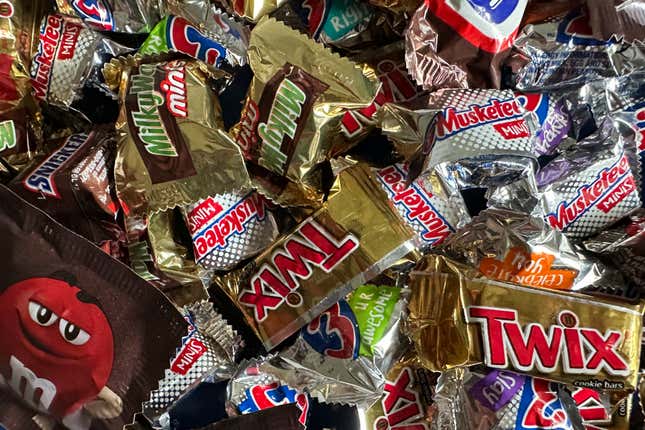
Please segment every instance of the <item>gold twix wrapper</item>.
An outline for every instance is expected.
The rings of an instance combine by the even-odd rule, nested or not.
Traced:
[[[404,225],[396,212],[388,203],[385,195],[367,168],[358,164],[342,171],[338,177],[327,202],[311,216],[297,226],[293,232],[282,238],[239,272],[230,273],[217,281],[239,307],[252,327],[269,351],[359,285],[367,281],[415,248],[412,232]]]
[[[304,35],[271,18],[263,18],[252,31],[248,50],[249,62],[254,74],[240,122],[234,128],[233,133],[246,158],[275,175],[284,176],[301,186],[305,194],[313,200],[321,199],[319,171],[315,168],[328,158],[334,141],[341,135],[341,119],[349,110],[368,106],[374,97],[378,86],[376,77],[372,70],[362,68],[309,39]]]
[[[426,257],[422,264],[423,271],[411,272],[412,297],[409,305],[410,331],[423,364],[430,369],[440,371],[481,362],[492,368],[507,369],[576,386],[605,390],[632,390],[636,388],[639,364],[641,332],[644,303],[630,304],[616,300],[586,296],[574,293],[532,288],[480,278],[471,278],[462,272],[462,266],[443,257],[434,255]]]
[[[120,74],[115,72],[114,62],[106,71],[105,76],[108,81],[119,80],[121,111],[117,126],[119,134],[119,145],[115,168],[115,174],[118,194],[123,203],[126,213],[149,214],[177,206],[194,203],[209,196],[249,187],[249,178],[239,148],[223,129],[218,99],[206,82],[206,72],[203,65],[195,61],[176,61],[153,63],[144,63],[134,58],[124,60]]]

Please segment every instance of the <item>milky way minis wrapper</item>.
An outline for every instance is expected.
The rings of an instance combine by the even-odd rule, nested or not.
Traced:
[[[606,390],[633,390],[636,386],[640,353],[642,319],[645,303],[632,304],[610,299],[592,298],[574,293],[532,288],[472,277],[467,273],[471,270],[437,255],[427,257],[419,267],[422,271],[411,272],[412,295],[409,306],[410,332],[422,363],[430,369],[442,371],[456,367],[482,362],[489,367],[514,371],[575,386]]]
[[[449,238],[444,248],[453,255],[459,256],[473,266],[478,268],[488,278],[512,282],[528,286],[564,290],[591,290],[603,288],[610,290],[612,279],[606,267],[599,262],[579,252],[562,233],[549,227],[542,219],[518,211],[496,208],[488,208],[477,215],[472,221]],[[621,287],[620,279],[614,281],[614,287]]]
[[[20,198],[5,187],[0,187],[0,230],[3,240],[0,246],[2,278],[0,288],[1,325],[5,335],[0,338],[0,391],[11,392],[52,428],[57,420],[71,429],[120,429],[129,422],[155,387],[187,328],[183,317],[161,293],[126,267]],[[16,428],[27,428],[29,423]]]
[[[151,0],[93,0],[89,2],[82,0],[56,0],[57,6],[62,13],[76,15],[84,21],[84,23],[100,31],[123,32],[129,33],[148,32],[159,19],[158,3]]]
[[[230,193],[218,195],[202,200],[194,205],[187,206],[184,211],[189,231],[193,240],[195,261],[206,269],[221,270],[228,270],[245,259],[255,255],[269,246],[278,235],[278,229],[272,212],[268,210],[268,202],[261,194],[252,191],[247,193]]]
[[[176,61],[163,63],[143,63],[133,60],[123,63],[120,75],[114,71],[119,67],[110,68],[110,75],[120,86],[121,112],[116,126],[119,134],[119,143],[115,171],[118,194],[127,214],[131,212],[138,214],[149,213],[194,203],[209,196],[248,187],[248,175],[239,148],[223,129],[219,103],[215,94],[207,85],[203,65],[193,61]]]
[[[295,230],[275,243],[241,271],[229,274],[218,282],[239,307],[247,321],[269,350],[274,347],[359,285],[374,276],[413,249],[415,244],[411,232],[391,206],[367,167],[356,165],[343,170],[339,175],[327,202],[310,217],[298,225]]]
[[[112,167],[116,148],[114,133],[104,130],[98,130],[85,134],[76,134],[47,143],[46,147],[50,149],[46,154],[37,157],[9,184],[13,191],[29,202],[47,213],[59,222],[102,248],[109,253],[125,239],[123,233],[116,220],[119,210],[114,187]]]
[[[254,76],[240,122],[235,127],[233,133],[247,159],[276,175],[283,176],[299,184],[314,194],[320,190],[319,172],[314,168],[327,159],[335,138],[340,134],[343,115],[350,109],[362,108],[370,104],[377,90],[376,79],[372,72],[367,75],[357,65],[332,53],[321,45],[315,43],[303,35],[268,17],[262,21],[252,30],[249,51],[249,60]]]

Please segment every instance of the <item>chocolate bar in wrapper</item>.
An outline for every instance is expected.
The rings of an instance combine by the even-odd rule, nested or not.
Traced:
[[[55,0],[60,12],[70,15],[76,15],[88,25],[97,30],[103,31],[133,33],[149,32],[152,27],[160,18],[158,8],[158,3],[152,0],[94,0],[90,1],[68,0]]]
[[[51,151],[35,158],[10,185],[13,191],[32,204],[46,212],[56,220],[102,248],[114,256],[118,257],[125,238],[123,232],[116,219],[119,211],[111,170],[116,148],[114,133],[106,130],[99,129],[88,134],[77,134],[50,142],[45,145]]]
[[[419,364],[413,353],[409,352],[397,361],[387,373],[383,393],[380,399],[370,407],[365,409],[359,409],[360,421],[363,425],[360,429],[395,429],[399,428],[422,429],[428,429],[433,423],[435,413],[434,400],[433,400],[438,373],[429,371]]]
[[[130,422],[161,377],[170,357],[187,328],[181,315],[161,293],[124,266],[85,240],[65,228],[3,186],[0,191],[2,203],[0,224],[3,240],[0,248],[3,277],[0,286],[1,325],[6,335],[0,338],[0,393],[10,393],[32,411],[31,415],[51,429],[59,422],[69,429],[120,429]],[[1,405],[3,424],[16,422],[13,409]],[[22,413],[14,429],[30,428],[31,421]]]
[[[320,171],[315,168],[328,158],[335,138],[340,138],[341,122],[345,113],[351,109],[366,107],[374,98],[377,88],[373,72],[367,73],[356,65],[308,39],[303,35],[268,17],[262,21],[252,30],[249,51],[249,60],[254,76],[240,122],[234,128],[233,133],[247,159],[275,175],[283,176],[303,187],[303,192],[313,200],[321,200],[321,182]]]
[[[466,2],[457,0],[425,0],[412,17],[406,33],[406,64],[410,73],[419,85],[428,91],[443,88],[500,88],[501,80],[501,64],[508,55],[528,0],[505,1],[492,3],[488,1],[474,0]]]
[[[645,48],[642,42],[629,43],[609,35],[604,39],[597,39],[589,25],[589,13],[586,6],[580,6],[569,12],[566,16],[540,23],[528,25],[521,30],[514,43],[514,47],[519,50],[526,59],[526,64],[520,69],[515,77],[515,84],[518,89],[540,91],[574,87],[593,80],[624,75],[642,67]]]
[[[119,143],[115,171],[118,194],[127,216],[131,213],[139,215],[195,203],[210,196],[247,188],[250,182],[239,148],[222,128],[219,103],[213,91],[207,86],[204,66],[194,61],[179,61],[155,63],[144,63],[131,59],[122,61],[121,77],[111,68],[110,73],[120,84],[121,112],[116,126],[119,134]]]
[[[213,196],[185,208],[185,215],[188,227],[193,240],[195,261],[206,269],[221,270],[230,269],[242,261],[257,254],[269,246],[274,241],[278,234],[277,226],[272,212],[268,211],[268,202],[261,194],[253,191],[245,194],[230,193]]]
[[[642,322],[645,303],[632,304],[608,298],[593,298],[574,293],[532,288],[473,277],[473,270],[443,257],[429,255],[422,261],[419,270],[411,274],[412,295],[409,306],[409,322],[410,332],[422,364],[432,370],[443,371],[459,366],[481,363],[493,368],[514,371],[575,386],[610,391],[630,391],[636,388],[640,355]]]
[[[641,206],[640,191],[640,169],[636,161],[634,136],[623,136],[618,130],[611,117],[607,117],[597,132],[577,144],[574,149],[555,158],[538,172],[537,180],[546,205],[545,221],[553,228],[561,231],[571,238],[586,238],[595,234]]]
[[[607,291],[623,289],[622,279],[615,274],[609,273],[609,269],[597,261],[579,252],[562,233],[549,227],[542,219],[518,211],[496,208],[489,208],[479,213],[467,226],[458,231],[447,240],[444,249],[453,255],[461,257],[472,266],[479,268],[480,272],[488,278],[512,282],[527,286],[564,290],[599,290]]]
[[[31,66],[31,80],[35,96],[38,100],[67,109],[82,97],[83,86],[90,81],[94,74],[98,74],[98,68],[102,65],[101,54],[112,56],[125,53],[129,49],[108,39],[100,33],[93,31],[78,18],[59,14],[50,14],[43,18],[40,30],[40,44]]]
[[[310,217],[298,225],[294,231],[279,240],[243,269],[225,276],[217,282],[242,311],[247,321],[269,351],[342,297],[414,249],[415,243],[411,232],[387,201],[378,184],[365,166],[358,165],[347,168],[340,173],[325,204]]]

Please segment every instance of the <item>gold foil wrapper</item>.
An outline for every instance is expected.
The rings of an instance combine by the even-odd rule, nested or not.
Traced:
[[[252,31],[248,52],[250,65],[254,74],[240,122],[233,128],[233,134],[247,159],[275,175],[283,176],[300,185],[304,189],[303,194],[321,200],[321,177],[317,166],[328,158],[334,142],[341,135],[341,121],[346,111],[368,106],[376,94],[377,78],[371,69],[359,67],[298,32],[271,18],[263,18]]]
[[[269,351],[356,287],[372,278],[414,248],[413,234],[389,204],[385,195],[367,168],[359,165],[346,169],[339,174],[327,202],[311,216],[240,271],[231,273],[216,281],[241,309],[247,321]]]
[[[420,266],[422,271],[411,272],[412,295],[409,305],[409,330],[423,365],[432,370],[443,371],[459,366],[483,363],[490,367],[514,371],[571,385],[602,390],[633,390],[636,386],[639,364],[642,320],[645,303],[631,304],[613,299],[592,297],[573,293],[531,288],[474,277],[472,271],[441,256],[428,255]]]
[[[207,84],[205,72],[201,64],[195,61],[177,61],[157,63],[142,63],[132,58],[129,64],[124,64],[119,78],[114,67],[106,75],[112,82],[117,78],[120,85],[121,112],[116,126],[119,134],[119,145],[115,169],[117,189],[126,213],[149,214],[178,206],[190,204],[212,195],[249,188],[249,179],[240,150],[223,128],[221,120],[221,110],[217,97]]]
[[[398,428],[421,429],[430,428],[435,414],[435,410],[433,398],[439,373],[429,371],[423,367],[412,353],[407,353],[391,367],[386,376],[386,381],[384,393],[380,400],[366,410],[359,410],[361,429],[369,430],[376,429],[394,429]]]

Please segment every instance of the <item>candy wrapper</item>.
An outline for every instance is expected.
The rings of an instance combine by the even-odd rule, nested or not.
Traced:
[[[200,271],[189,254],[188,249],[176,240],[173,234],[177,221],[181,216],[173,211],[163,211],[147,217],[139,216],[125,216],[125,225],[127,245],[127,256],[126,260],[132,269],[141,277],[158,288],[178,307],[208,298],[201,276]]]
[[[139,54],[144,55],[158,54],[170,51],[182,53],[216,67],[220,66],[223,61],[232,66],[241,66],[246,64],[246,53],[248,46],[249,32],[247,28],[237,23],[230,18],[222,14],[217,14],[211,18],[210,25],[201,30],[182,16],[169,15],[162,19],[154,28],[139,50]]]
[[[447,252],[460,257],[472,266],[476,267],[488,278],[512,282],[527,286],[564,290],[586,290],[619,291],[623,290],[622,279],[599,262],[579,252],[561,232],[551,229],[540,217],[534,217],[522,212],[497,208],[490,208],[481,212],[465,227],[448,239],[444,248]]]
[[[405,304],[402,292],[398,287],[364,285],[357,288],[347,300],[341,300],[322,313],[301,330],[300,336],[293,345],[279,354],[279,357],[294,369],[282,378],[291,386],[298,388],[305,381],[304,385],[310,395],[329,403],[345,403],[362,405],[366,408],[377,400],[385,382],[381,370],[387,370],[402,352],[406,344],[399,335],[399,324],[402,318]]]
[[[70,429],[119,429],[128,424],[163,374],[163,370],[186,330],[186,325],[182,317],[161,293],[124,266],[21,199],[5,187],[1,187],[2,208],[3,264],[3,277],[0,298],[3,331],[8,334],[0,342],[0,371],[3,393],[11,392],[32,410],[32,415],[52,427],[57,420]],[[16,422],[3,406],[3,423]],[[27,428],[32,421],[19,421],[15,428]]]
[[[569,388],[542,379],[528,377],[515,373],[477,367],[472,368],[456,369],[442,373],[438,380],[435,398],[438,408],[436,424],[441,428],[451,427],[468,429],[525,430],[532,428],[548,428],[562,430],[611,428],[616,429],[627,429],[626,410],[627,398],[616,405],[612,404],[610,396],[589,388]],[[611,409],[616,409],[612,417]]]
[[[71,108],[74,102],[81,98],[83,86],[92,82],[98,83],[98,74],[103,63],[107,58],[126,53],[129,49],[108,39],[100,33],[93,31],[79,19],[59,14],[50,14],[43,19],[40,30],[40,40],[38,51],[34,57],[31,68],[31,80],[35,97],[39,100],[66,109]]]
[[[87,134],[77,134],[47,143],[46,147],[52,150],[35,158],[10,185],[13,191],[29,202],[47,213],[59,222],[101,247],[108,253],[119,256],[126,237],[116,220],[119,208],[116,198],[111,168],[114,158],[116,146],[114,133],[101,129]]]
[[[219,270],[230,269],[242,261],[257,254],[269,246],[277,238],[278,231],[273,213],[268,210],[268,202],[263,196],[253,191],[246,194],[232,193],[217,195],[203,200],[194,205],[186,207],[185,214],[189,231],[193,240],[195,261],[206,269]]]
[[[118,194],[127,214],[132,213],[139,215],[195,203],[210,196],[244,189],[249,186],[249,180],[239,148],[222,128],[219,103],[214,93],[207,85],[203,66],[195,62],[178,61],[163,63],[141,63],[133,59],[114,64],[105,75],[113,77],[120,85],[121,112],[116,126],[119,134],[119,143],[115,171]],[[116,73],[121,66],[121,74]]]
[[[443,257],[430,255],[425,257],[417,271],[411,273],[412,294],[409,306],[409,330],[422,364],[432,370],[443,371],[456,367],[483,362],[487,366],[502,370],[519,371],[526,374],[580,387],[614,391],[630,391],[635,388],[638,376],[642,322],[645,303],[631,304],[608,298],[592,298],[574,293],[532,288],[483,279],[477,279],[468,271],[475,271]]]
[[[588,11],[584,5],[574,9],[565,16],[542,23],[529,25],[523,28],[516,38],[514,45],[526,59],[526,64],[519,69],[515,77],[515,85],[522,90],[534,90],[541,91],[576,86],[595,79],[624,75],[642,67],[645,53],[645,45],[641,42],[628,43],[610,36],[603,40],[595,38],[589,23]]]
[[[628,218],[593,237],[584,241],[583,246],[589,251],[594,253],[609,264],[613,264],[621,270],[637,289],[637,295],[642,296],[642,287],[645,283],[645,213],[644,209],[639,209]]]
[[[496,2],[492,3],[486,1],[426,0],[416,11],[412,17],[406,33],[406,64],[410,73],[419,85],[428,90],[443,88],[500,88],[501,78],[501,64],[508,55],[527,3],[526,0]]]
[[[427,164],[429,169],[441,163],[458,161],[462,159],[481,157],[485,155],[505,155],[523,157],[533,157],[531,137],[536,128],[531,113],[521,107],[512,91],[445,89],[431,94],[428,103],[428,107],[420,110],[412,110],[400,105],[390,104],[386,106],[382,125],[384,133],[393,141],[398,151],[409,159],[428,157]]]
[[[153,25],[160,20],[157,2],[150,0],[94,0],[89,2],[81,0],[56,0],[57,6],[61,12],[70,15],[76,15],[83,20],[85,24],[97,30],[104,31],[132,33],[149,32]]]
[[[553,153],[561,146],[569,142],[568,135],[571,125],[571,120],[563,100],[555,96],[548,93],[516,93],[516,97],[521,106],[528,111],[532,112],[536,117],[538,128],[533,139],[533,150],[538,155],[549,155]]]
[[[29,2],[4,2],[0,7],[0,88],[0,155],[13,165],[20,167],[35,154],[41,132],[42,116],[31,93],[29,70],[31,59],[37,48],[38,42],[40,20],[49,7],[48,2],[43,0]]]
[[[370,279],[414,249],[415,243],[412,233],[388,203],[378,184],[365,166],[358,165],[347,168],[340,173],[325,205],[287,234],[240,271],[230,273],[216,281],[237,305],[266,348],[270,350],[362,283]]]
[[[641,206],[640,191],[640,169],[636,161],[634,140],[621,135],[611,118],[607,117],[597,132],[578,144],[570,151],[554,159],[541,169],[536,178],[546,204],[546,222],[553,228],[561,231],[571,238],[585,238],[595,234]]]
[[[232,410],[230,414],[235,415],[240,414],[244,415],[259,411],[273,408],[280,405],[295,404],[300,412],[297,422],[306,427],[310,403],[310,399],[307,394],[292,388],[285,384],[277,377],[265,371],[266,368],[273,369],[269,358],[258,358],[256,359],[243,361],[229,383],[228,392],[228,402]]]
[[[204,301],[194,303],[184,307],[183,311],[185,318],[189,324],[188,334],[182,339],[182,346],[178,350],[158,388],[152,392],[148,401],[144,403],[143,412],[146,417],[153,421],[190,388],[206,378],[229,379],[234,371],[234,363],[235,355],[240,346],[241,341],[232,327],[228,325],[222,317],[214,311],[211,303]]]
[[[388,372],[382,395],[378,402],[366,409],[359,409],[359,415],[362,429],[403,429],[407,428],[416,429],[428,429],[433,423],[435,412],[433,399],[438,373],[431,372],[421,366],[415,358],[413,353],[408,351],[401,359],[396,362]]]
[[[249,51],[249,61],[254,74],[240,123],[234,127],[233,134],[247,159],[274,174],[285,177],[299,185],[305,195],[314,200],[321,200],[321,181],[319,164],[326,160],[333,147],[334,138],[340,137],[342,117],[348,110],[365,107],[373,100],[377,89],[375,76],[372,71],[368,73],[349,61],[308,40],[305,36],[272,19],[264,19],[252,30]]]

